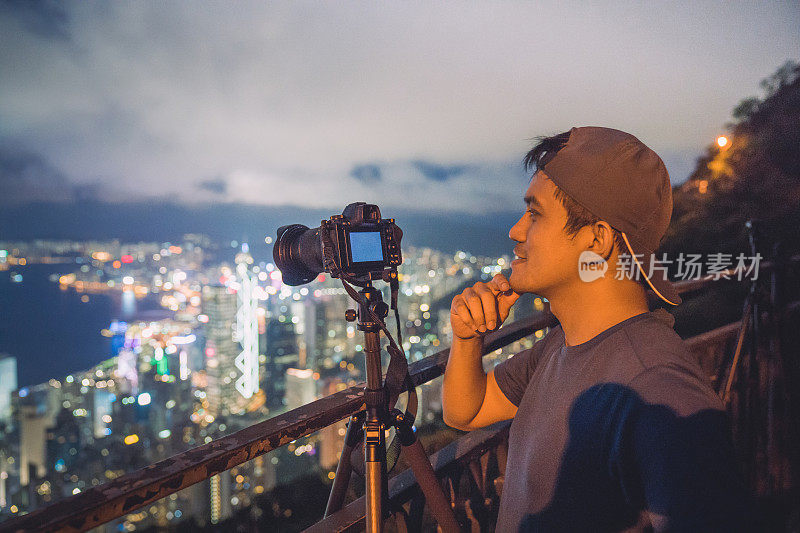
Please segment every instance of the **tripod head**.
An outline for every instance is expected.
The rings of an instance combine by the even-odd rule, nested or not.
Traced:
[[[370,282],[365,283],[367,284],[357,293],[364,299],[357,301],[359,307],[358,311],[354,309],[348,309],[345,313],[345,319],[349,322],[353,322],[357,320],[357,328],[362,331],[380,331],[380,323],[375,321],[374,317],[376,316],[382,320],[388,316],[389,309],[388,305],[384,302],[381,291],[374,288]]]

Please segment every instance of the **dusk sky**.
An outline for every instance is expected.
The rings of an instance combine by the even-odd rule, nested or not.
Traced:
[[[800,60],[800,4],[796,2],[346,2],[89,2],[5,1],[0,12],[0,203],[91,198],[119,202],[135,199],[168,199],[181,203],[226,202],[330,208],[336,213],[350,201],[365,200],[387,207],[479,212],[518,208],[526,179],[519,162],[535,136],[559,133],[576,125],[604,125],[632,132],[663,156],[675,184],[687,178],[698,156],[731,119],[731,109],[744,97],[759,95],[759,82],[788,60]]]

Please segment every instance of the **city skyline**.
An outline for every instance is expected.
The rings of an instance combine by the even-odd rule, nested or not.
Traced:
[[[184,247],[196,241],[204,243],[200,255],[178,269],[185,276],[186,272],[204,287],[220,283],[224,277],[213,276],[219,269],[230,274],[236,252],[248,244],[235,241],[222,244],[214,243],[205,236],[194,234],[174,243],[102,241],[40,240],[29,242],[0,242],[0,271],[3,275],[4,305],[15,312],[0,325],[0,350],[18,358],[17,367],[20,388],[44,382],[51,378],[62,378],[69,372],[79,372],[105,358],[104,354],[111,353],[109,321],[138,323],[166,319],[178,311],[177,302],[164,300],[160,279],[167,276],[156,271],[148,282],[148,268],[141,261],[153,262],[152,257],[159,257],[159,251]],[[180,258],[163,257],[154,265],[175,265],[189,260],[186,250]],[[260,258],[255,265],[255,271],[275,268],[270,259]],[[53,344],[60,346],[59,350],[65,357],[49,362]],[[408,247],[411,259],[417,251],[431,249]],[[400,271],[414,269],[413,265],[405,264]],[[206,299],[198,293],[194,300]],[[46,323],[45,332],[36,333]],[[438,251],[431,251],[439,255],[451,255]],[[470,252],[458,252],[475,258]]]
[[[15,380],[27,359],[0,354],[0,518],[9,518],[82,492],[141,467],[352,386],[364,379],[363,339],[354,326],[344,320],[343,311],[353,305],[339,281],[323,273],[312,283],[297,287],[282,284],[281,272],[270,262],[254,260],[246,243],[232,242],[221,249],[204,236],[193,233],[173,243],[73,241],[0,242],[0,266],[3,288],[22,287],[39,278],[88,305],[99,296],[121,300],[119,309],[111,309],[104,328],[93,335],[104,337],[108,343],[89,366],[72,365],[68,373],[54,372],[48,358],[54,351],[69,359],[68,347],[53,338],[40,363],[48,378],[36,383]],[[331,480],[346,429],[341,421],[282,450],[236,468],[118,521],[126,531],[185,520],[214,525],[231,518],[234,512],[251,506],[258,495],[305,474]],[[486,280],[508,265],[511,257],[479,257],[463,251],[451,255],[427,248],[406,247],[400,274],[399,299],[405,351],[412,362],[446,346],[449,324],[449,301],[453,292],[478,279]],[[437,383],[420,387],[419,427],[439,423],[441,406]],[[48,338],[52,324],[40,320],[30,334]],[[544,310],[544,303],[538,298],[516,315]],[[135,309],[146,297],[157,303],[158,311]],[[51,314],[50,320],[67,320],[63,312]],[[520,340],[513,348],[530,345],[531,340]],[[49,277],[32,269],[48,267]],[[498,362],[501,354],[493,354],[488,360]],[[280,513],[303,511],[290,507]]]

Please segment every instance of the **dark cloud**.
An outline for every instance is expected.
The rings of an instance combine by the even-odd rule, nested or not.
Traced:
[[[0,5],[0,16],[16,18],[24,28],[34,34],[47,39],[66,41],[70,39],[69,16],[65,8],[64,2],[53,0],[1,0]]]
[[[227,182],[221,178],[215,178],[208,180],[204,181],[199,184],[199,189],[201,190],[210,192],[217,195],[222,195],[226,194],[228,189]]]
[[[374,164],[365,164],[361,165],[356,165],[351,171],[351,176],[365,184],[372,184],[381,182],[383,177],[380,167]]]
[[[73,196],[77,202],[93,202],[110,196],[114,198],[114,194],[109,194],[109,188],[107,184],[97,181],[90,183],[78,184],[72,185]]]
[[[64,174],[54,167],[41,156],[18,147],[6,146],[0,146],[0,203],[5,205],[37,201],[70,201],[78,197],[85,198],[90,191],[79,191],[67,179]]]
[[[445,182],[464,173],[469,167],[465,165],[444,166],[422,160],[412,161],[413,166],[417,169],[429,180],[440,182]]]

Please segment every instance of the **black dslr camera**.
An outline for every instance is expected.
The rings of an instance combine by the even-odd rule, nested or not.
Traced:
[[[362,282],[374,279],[382,279],[385,269],[396,269],[402,262],[400,244],[403,231],[395,224],[394,219],[382,219],[378,206],[358,201],[347,206],[341,215],[334,215],[328,220],[322,220],[320,227],[311,229],[304,225],[294,224],[280,227],[277,232],[277,239],[272,251],[275,263],[282,273],[284,283],[294,286],[309,283],[321,272],[330,273],[333,277]]]

